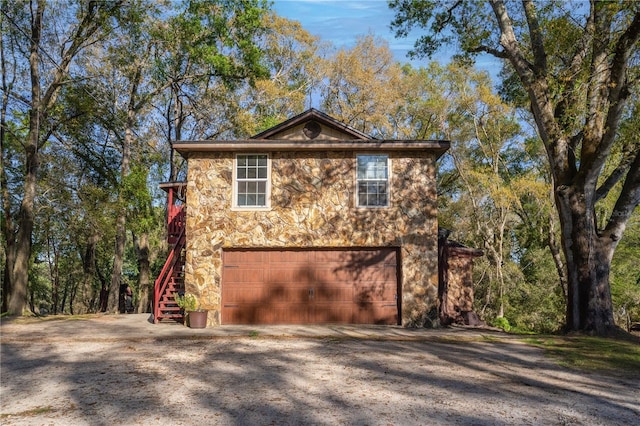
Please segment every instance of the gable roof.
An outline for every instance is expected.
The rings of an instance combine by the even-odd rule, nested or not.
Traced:
[[[435,155],[436,159],[443,155],[450,146],[450,142],[445,140],[390,140],[373,138],[315,109],[312,108],[248,139],[232,140],[182,140],[174,142],[171,146],[185,158],[195,153],[214,152],[257,152],[296,151],[300,152],[311,151],[360,151],[377,152],[400,151],[429,152]]]
[[[278,135],[286,132],[286,131],[306,122],[315,122],[335,130],[346,135],[344,139],[367,140],[375,139],[355,129],[314,108],[308,110],[281,123],[271,128],[252,136],[250,139],[276,139]]]

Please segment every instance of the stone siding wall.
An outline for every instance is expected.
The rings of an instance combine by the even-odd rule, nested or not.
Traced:
[[[473,267],[473,256],[455,255],[448,256],[449,269],[448,267],[448,296],[446,300],[448,311],[455,320],[463,312],[473,311],[474,294],[472,273]]]
[[[432,155],[412,153],[390,153],[391,167],[390,208],[361,209],[355,207],[355,152],[271,153],[271,208],[267,211],[232,211],[233,153],[206,153],[190,154],[188,162],[187,211],[186,229],[187,241],[185,276],[186,290],[199,296],[202,307],[209,310],[209,325],[220,325],[222,253],[223,248],[401,247],[402,324],[406,326],[422,326],[429,311],[435,306],[438,286],[435,163]]]

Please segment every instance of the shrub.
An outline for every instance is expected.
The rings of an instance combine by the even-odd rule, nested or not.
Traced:
[[[504,317],[498,317],[493,320],[492,319],[491,325],[502,329],[507,332],[511,330],[511,327],[508,320]]]
[[[187,293],[182,296],[181,297],[178,293],[174,293],[174,298],[178,306],[186,312],[191,311],[196,311],[198,304],[197,298],[192,294]]]

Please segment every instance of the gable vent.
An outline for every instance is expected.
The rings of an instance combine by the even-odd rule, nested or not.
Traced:
[[[305,124],[303,131],[304,135],[310,139],[314,139],[320,134],[321,130],[321,126],[315,121],[310,121]]]

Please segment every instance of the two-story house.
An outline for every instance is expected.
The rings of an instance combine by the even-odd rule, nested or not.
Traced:
[[[436,306],[438,295],[438,234],[436,180],[436,161],[449,148],[449,142],[437,140],[381,140],[370,137],[316,110],[311,109],[249,139],[227,140],[179,141],[172,147],[188,161],[187,183],[165,185],[169,192],[184,192],[184,203],[174,215],[180,225],[171,238],[179,249],[173,256],[174,268],[183,279],[186,292],[196,294],[202,308],[208,311],[208,325],[241,324],[324,324],[329,323],[422,325]],[[171,292],[156,287],[156,321],[170,316]]]

